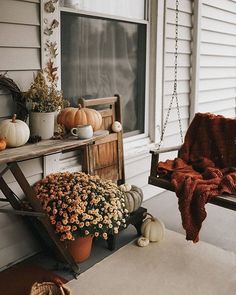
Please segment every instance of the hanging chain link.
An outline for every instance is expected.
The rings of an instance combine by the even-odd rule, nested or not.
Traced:
[[[176,103],[178,119],[179,128],[181,141],[183,144],[183,132],[181,120],[180,110],[178,96],[177,90],[177,86],[178,62],[178,38],[179,18],[179,0],[176,0],[176,6],[175,13],[176,11],[175,20],[175,43],[174,62],[174,83],[172,96],[169,105],[164,124],[163,125],[162,132],[160,137],[160,141],[158,145],[158,149],[161,147],[168,122],[170,114],[174,100],[176,101]]]

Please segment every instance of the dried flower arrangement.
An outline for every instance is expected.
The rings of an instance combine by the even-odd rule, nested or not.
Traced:
[[[57,89],[57,83],[58,79],[57,72],[57,67],[54,67],[52,59],[51,61],[50,59],[43,73],[43,71],[38,71],[37,76],[34,75],[34,80],[31,85],[30,89],[25,93],[24,92],[24,96],[31,104],[31,111],[36,112],[52,112],[57,111],[64,107],[68,106],[68,102],[64,99],[61,91]],[[48,75],[45,77],[44,72]]]
[[[111,181],[102,179],[97,176],[93,176],[80,172],[71,173],[69,172],[51,174],[34,185],[34,190],[44,209],[47,213],[53,226],[61,241],[73,240],[78,236],[82,237],[92,235],[106,239],[110,233],[118,233],[119,229],[126,226],[126,220],[128,216],[128,212],[125,206],[123,194],[116,185]]]

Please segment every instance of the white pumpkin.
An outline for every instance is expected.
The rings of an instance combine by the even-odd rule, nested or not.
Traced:
[[[114,121],[111,127],[112,129],[112,131],[117,133],[121,131],[122,129],[122,124],[118,121]]]
[[[16,115],[14,114],[12,118],[13,119],[7,119],[0,122],[0,136],[6,139],[7,145],[7,147],[17,147],[25,144],[28,140],[30,135],[30,131],[28,126],[24,121],[16,119]]]
[[[165,229],[164,223],[160,220],[156,218],[154,218],[151,214],[147,213],[147,215],[150,215],[144,221],[141,227],[141,235],[149,239],[150,242],[158,242],[164,239]]]
[[[127,183],[120,185],[119,188],[122,192],[126,192],[131,190],[132,187],[131,184]]]
[[[137,245],[141,247],[144,247],[149,245],[149,239],[145,237],[141,236],[142,237],[139,237],[137,241]]]

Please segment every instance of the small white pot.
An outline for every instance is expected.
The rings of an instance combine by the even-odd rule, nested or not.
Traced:
[[[55,113],[53,112],[47,113],[35,112],[31,112],[29,116],[29,125],[31,137],[32,136],[38,135],[43,139],[50,139],[54,134],[54,123]]]

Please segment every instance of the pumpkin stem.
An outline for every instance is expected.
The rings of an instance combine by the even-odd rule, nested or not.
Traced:
[[[16,114],[14,114],[12,118],[12,123],[15,123],[16,121]]]
[[[81,104],[78,104],[78,109],[81,109],[82,108]]]
[[[145,214],[146,216],[144,217],[149,216],[153,222],[155,219],[153,215],[147,212]]]

